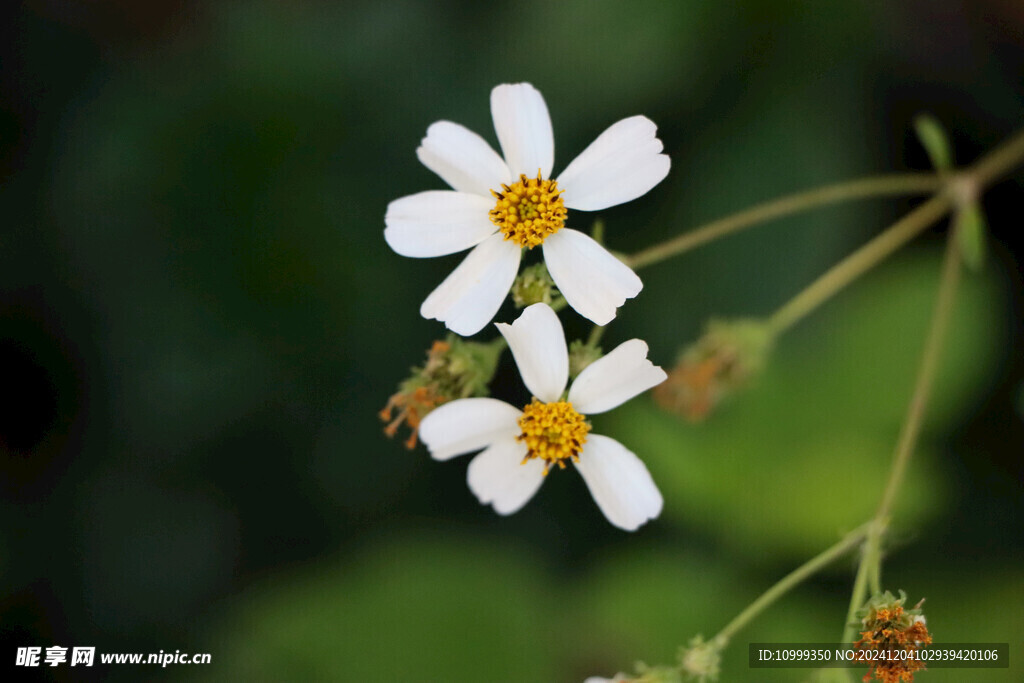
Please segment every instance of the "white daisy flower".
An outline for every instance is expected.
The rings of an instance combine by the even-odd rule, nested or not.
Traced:
[[[442,321],[449,329],[465,337],[477,333],[494,317],[517,275],[522,249],[541,246],[551,276],[570,307],[600,326],[614,319],[618,307],[641,291],[642,283],[635,273],[586,234],[565,227],[567,209],[596,211],[630,201],[648,192],[668,174],[670,163],[652,121],[641,115],[623,119],[607,129],[563,170],[556,180],[551,177],[554,155],[552,124],[543,97],[530,83],[498,85],[491,93],[492,116],[504,159],[481,137],[455,122],[439,121],[430,126],[417,152],[419,160],[454,189],[422,192],[390,202],[385,217],[385,239],[394,251],[408,257],[435,257],[472,249],[467,258],[422,302],[421,316]]]
[[[553,310],[545,304],[530,305],[513,324],[496,324],[510,348],[525,384],[535,398],[521,410],[494,398],[467,398],[445,403],[428,414],[420,424],[419,434],[434,459],[443,460],[483,449],[468,466],[468,485],[481,503],[491,504],[500,515],[515,513],[535,494],[551,467],[563,468],[572,461],[600,508],[613,525],[631,531],[661,513],[663,499],[642,460],[613,438],[590,433],[591,427],[584,416],[608,411],[666,379],[666,373],[647,359],[648,346],[639,339],[628,340],[583,370],[564,394],[568,378],[568,354],[561,323]]]

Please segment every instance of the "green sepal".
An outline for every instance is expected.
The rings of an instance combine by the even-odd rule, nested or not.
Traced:
[[[945,130],[935,117],[928,113],[918,115],[914,121],[914,126],[918,139],[924,148],[934,168],[940,172],[948,172],[953,170],[954,164],[952,151],[948,136]]]
[[[978,201],[973,201],[958,209],[954,219],[954,228],[957,233],[958,245],[964,262],[967,267],[974,271],[980,270],[984,264],[987,250],[986,242],[987,222],[983,211]]]

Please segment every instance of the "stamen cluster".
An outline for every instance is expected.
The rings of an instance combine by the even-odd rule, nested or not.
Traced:
[[[535,398],[524,409],[518,423],[523,432],[516,439],[527,444],[528,451],[523,463],[535,458],[545,460],[545,475],[556,463],[561,470],[565,468],[567,459],[577,463],[591,426],[580,413],[573,408],[572,403],[563,401],[544,403]]]
[[[564,226],[567,211],[555,180],[544,180],[539,171],[536,178],[529,178],[522,173],[519,180],[510,186],[503,183],[501,192],[491,190],[492,194],[497,200],[494,208],[489,213],[490,220],[499,227],[506,240],[512,240],[520,246],[532,249]]]

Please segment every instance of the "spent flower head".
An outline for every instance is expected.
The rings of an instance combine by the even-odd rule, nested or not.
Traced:
[[[763,321],[754,319],[710,320],[703,335],[695,342],[681,351],[676,364],[669,372],[668,380],[653,391],[655,400],[664,409],[695,422],[702,420],[723,400],[746,386],[763,368],[773,340],[770,330]]]
[[[566,227],[567,210],[597,211],[636,199],[650,190],[667,175],[670,163],[657,136],[655,124],[641,115],[623,119],[605,130],[554,179],[554,137],[548,110],[541,93],[528,83],[498,85],[491,93],[491,112],[503,156],[499,156],[482,137],[451,121],[432,123],[417,152],[420,161],[454,189],[421,192],[391,201],[386,212],[384,237],[393,250],[407,257],[435,257],[473,249],[460,265],[426,298],[419,311],[424,318],[441,320],[450,329],[466,337],[479,331],[493,318],[516,278],[523,250],[541,247],[550,275],[571,308],[601,326],[615,318],[617,308],[640,292],[643,284],[634,272],[588,235]]]
[[[912,683],[915,672],[925,668],[924,662],[905,653],[917,651],[921,645],[932,643],[921,608],[922,600],[910,610],[904,607],[907,597],[902,590],[898,599],[890,591],[874,595],[858,613],[862,625],[861,638],[854,644],[858,649],[891,653],[883,658],[873,659],[867,673],[862,680],[866,683],[873,679],[885,683]]]
[[[404,422],[409,428],[411,434],[404,444],[411,450],[416,444],[419,425],[424,417],[439,405],[455,399],[488,395],[488,385],[494,374],[502,346],[497,343],[483,343],[466,341],[451,333],[444,341],[436,340],[427,353],[427,359],[423,366],[412,368],[410,376],[400,383],[398,391],[390,397],[386,405],[378,414],[383,421],[388,422],[384,432],[391,438]]]
[[[430,413],[420,424],[420,437],[437,461],[484,449],[469,462],[468,486],[483,504],[491,504],[498,513],[506,515],[517,511],[535,494],[551,468],[565,469],[570,463],[580,473],[602,512],[613,525],[631,531],[661,513],[663,499],[643,462],[617,440],[593,433],[585,416],[608,411],[666,379],[664,371],[647,360],[648,345],[637,338],[623,343],[580,373],[567,392],[569,357],[560,320],[546,304],[535,304],[525,309],[513,324],[497,324],[510,349],[526,386],[534,396],[522,409],[492,398],[468,398],[449,402]]]

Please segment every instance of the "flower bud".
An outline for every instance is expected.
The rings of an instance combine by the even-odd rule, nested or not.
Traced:
[[[539,263],[523,269],[514,281],[511,291],[513,302],[517,308],[523,308],[536,303],[552,304],[555,298],[560,296],[544,263]]]
[[[679,658],[681,671],[688,676],[689,679],[701,682],[717,680],[720,670],[720,653],[723,643],[719,643],[714,640],[705,642],[702,636],[698,635],[691,640],[688,646],[680,649]]]
[[[569,344],[569,373],[570,377],[576,377],[588,366],[595,361],[599,359],[604,355],[601,347],[593,346],[587,344],[581,340],[575,340]]]

